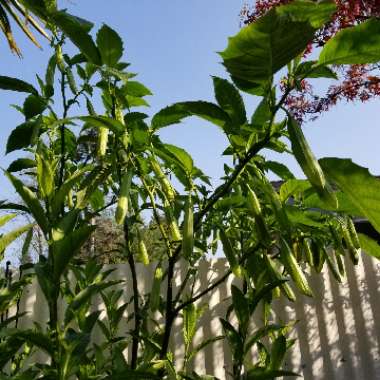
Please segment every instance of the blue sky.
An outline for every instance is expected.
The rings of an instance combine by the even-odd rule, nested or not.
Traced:
[[[59,5],[72,13],[92,21],[96,24],[95,31],[104,22],[120,33],[125,42],[125,60],[131,63],[131,71],[139,73],[138,79],[149,87],[155,95],[150,100],[151,108],[146,112],[152,114],[167,105],[177,101],[188,100],[213,100],[211,75],[227,77],[216,52],[223,50],[227,43],[227,37],[235,34],[239,29],[239,12],[244,1],[236,0],[193,0],[189,1],[147,0],[62,0]],[[379,126],[377,124],[378,100],[365,104],[342,104],[312,123],[303,126],[317,157],[329,156],[350,157],[359,164],[368,167],[373,174],[380,174],[380,161],[377,157],[378,153]],[[212,177],[217,178],[222,174],[222,162],[221,153],[226,145],[226,140],[218,128],[193,118],[185,121],[184,125],[177,125],[166,129],[162,134],[165,140],[183,147],[193,155],[196,163],[204,172]],[[36,84],[35,77],[36,72],[43,76],[47,59],[51,53],[47,44],[41,52],[23,38],[17,38],[24,54],[24,59],[20,60],[9,53],[4,38],[0,44],[0,75],[16,76]],[[15,155],[4,156],[6,139],[12,129],[22,122],[22,116],[9,106],[12,103],[21,103],[25,96],[7,92],[1,92],[0,112],[2,116],[1,120],[0,137],[1,167],[6,167]],[[295,174],[302,175],[292,158],[270,154],[270,158],[275,158],[290,165]],[[5,179],[1,176],[0,181],[1,190],[0,199],[14,196]],[[252,97],[245,97],[247,107],[251,113],[258,100]]]

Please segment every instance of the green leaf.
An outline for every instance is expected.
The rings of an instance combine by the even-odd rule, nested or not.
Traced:
[[[126,94],[131,96],[138,97],[142,97],[150,95],[152,95],[151,91],[145,86],[141,83],[137,81],[128,81],[124,87]]]
[[[311,186],[310,182],[306,180],[290,179],[289,179],[281,185],[279,193],[281,201],[283,202],[287,201],[289,197],[294,196],[298,196],[306,191],[306,190],[311,188]]]
[[[241,275],[241,268],[238,261],[238,255],[224,229],[220,229],[219,234],[220,234],[220,238],[223,246],[223,251],[228,262],[232,272],[238,277],[242,276]]]
[[[2,340],[0,344],[0,353],[1,351],[0,360],[0,369],[4,369],[3,368],[17,353],[23,344],[24,342],[20,339],[18,339],[14,337],[10,337],[10,338]]]
[[[377,242],[366,235],[364,234],[359,233],[358,235],[359,237],[360,245],[363,251],[364,252],[369,255],[378,259],[380,259],[380,246]]]
[[[232,300],[234,309],[240,325],[241,330],[245,334],[246,331],[248,327],[250,313],[249,308],[248,301],[243,294],[240,289],[233,285],[231,287]]]
[[[323,26],[327,22],[331,20],[331,17],[336,10],[336,5],[334,1],[322,1],[316,4],[314,1],[302,0],[294,1],[284,6],[276,8],[278,14],[289,17],[292,21],[297,22],[309,22],[313,28],[318,29]]]
[[[92,165],[88,165],[76,171],[67,179],[65,181],[59,189],[54,195],[51,202],[52,215],[57,215],[60,211],[65,201],[66,196],[68,195],[70,191],[83,177],[85,173],[93,168]]]
[[[213,81],[214,87],[215,97],[220,107],[226,112],[227,112],[231,119],[233,124],[239,126],[245,124],[247,120],[245,106],[242,98],[239,92],[234,85],[233,85],[228,81],[224,79],[216,77],[213,77]]]
[[[92,194],[90,197],[90,203],[92,210],[96,211],[97,210],[103,208],[105,205],[105,197],[104,192],[100,189],[96,189]]]
[[[144,99],[143,98],[129,95],[128,96],[127,94],[126,99],[128,106],[128,108],[135,107],[139,107],[144,106],[149,107],[149,103]]]
[[[48,230],[48,221],[46,217],[45,212],[40,203],[35,193],[33,192],[27,187],[17,178],[8,172],[4,171],[4,172],[7,177],[11,182],[13,186],[19,195],[23,200],[27,206],[30,212],[31,213],[43,232],[46,234]]]
[[[325,202],[313,191],[310,195],[305,192],[304,205],[309,208],[316,208],[334,211],[337,211],[355,216],[360,216],[361,212],[355,207],[345,193],[338,191],[335,193],[338,200],[338,208],[333,207],[329,204]]]
[[[278,370],[281,366],[285,356],[287,348],[286,339],[283,335],[279,335],[273,343],[272,346],[271,350],[270,369],[273,370]]]
[[[84,21],[63,11],[60,11],[53,14],[52,18],[57,26],[63,31],[78,48],[84,55],[88,60],[88,61],[97,65],[101,65],[101,59],[100,54],[97,47],[88,32],[91,24],[82,22]]]
[[[133,123],[135,122],[142,121],[148,117],[149,116],[144,113],[138,112],[128,112],[124,117],[124,121],[127,127],[129,123]]]
[[[82,116],[76,118],[79,119],[85,122],[90,124],[93,127],[102,128],[106,128],[117,134],[121,134],[125,131],[125,127],[123,124],[116,120],[105,116]]]
[[[230,38],[226,49],[220,53],[225,67],[240,88],[246,91],[247,85],[241,86],[236,82],[241,80],[255,85],[271,81],[271,77],[294,58],[301,54],[313,37],[316,30],[328,20],[335,9],[333,2],[318,3],[310,1],[295,1],[290,4],[273,8],[255,22],[244,28],[235,36]]]
[[[38,91],[30,84],[19,79],[5,76],[0,76],[0,89],[5,90],[9,90],[13,91],[30,93],[36,95],[38,95]]]
[[[29,210],[26,206],[14,203],[9,203],[3,200],[1,200],[0,203],[0,210],[11,210],[16,211],[29,212]]]
[[[323,228],[324,223],[321,219],[321,214],[316,211],[315,212],[311,211],[305,211],[295,206],[289,205],[285,205],[284,208],[291,223],[296,224],[300,224],[312,227]]]
[[[0,227],[4,226],[9,221],[13,219],[18,215],[16,214],[8,214],[0,216]]]
[[[197,317],[197,312],[196,308],[194,304],[190,304],[183,309],[183,331],[184,341],[187,347],[188,346],[190,345],[192,341],[196,331]]]
[[[78,216],[80,212],[80,210],[76,209],[72,209],[74,210],[71,210],[62,217],[52,229],[52,234],[51,232],[52,240],[55,242],[61,240],[72,232],[78,220]]]
[[[189,353],[189,357],[188,358],[189,360],[199,352],[204,349],[208,345],[220,340],[224,339],[224,336],[215,336],[217,337],[209,338],[202,342],[198,345]]]
[[[27,262],[28,256],[29,251],[31,243],[33,236],[33,228],[30,228],[24,240],[24,241],[21,252],[21,263],[23,264]]]
[[[29,329],[28,330],[18,331],[17,331],[13,334],[12,335],[25,341],[36,347],[40,348],[50,356],[54,356],[54,347],[53,343],[47,335],[41,332]]]
[[[120,283],[120,281],[110,281],[97,284],[99,283],[92,284],[88,286],[84,289],[79,292],[70,303],[67,308],[65,314],[65,324],[67,324],[75,317],[75,312],[81,308],[94,294],[99,294],[103,290],[107,288],[116,284]]]
[[[21,158],[17,159],[10,164],[7,170],[9,173],[18,172],[27,169],[35,168],[36,167],[36,163],[34,160],[27,158]]]
[[[368,169],[360,166],[354,163],[349,159],[331,158],[320,159],[320,163],[328,178],[336,184],[341,189],[348,199],[360,213],[360,216],[366,217],[376,230],[380,233],[380,180],[369,173]]]
[[[45,78],[46,86],[51,88],[53,91],[52,96],[54,93],[54,78],[56,70],[57,65],[56,56],[54,53],[51,58],[49,60],[46,71]]]
[[[37,95],[33,95],[28,96],[25,101],[23,107],[25,117],[28,119],[40,114],[45,110],[47,105],[45,100],[41,97]]]
[[[294,176],[291,172],[285,165],[278,162],[272,161],[266,161],[264,164],[265,168],[268,169],[281,178],[286,181],[291,180],[296,178]]]
[[[316,64],[316,61],[306,61],[308,62],[303,62],[299,65],[298,66],[295,72],[296,77],[307,78],[323,78],[338,79],[337,75],[333,70],[328,67],[319,65]]]
[[[280,279],[278,280],[274,280],[264,286],[255,292],[250,303],[250,313],[252,314],[255,312],[256,308],[261,301],[277,287],[287,282],[288,281],[284,279]]]
[[[115,66],[121,58],[123,54],[123,42],[118,33],[105,24],[99,30],[97,34],[97,45],[100,53],[101,59],[103,64],[111,67]]]
[[[51,267],[45,258],[42,259],[40,255],[40,261],[34,265],[34,270],[36,274],[39,285],[47,301],[49,302],[57,297],[59,293],[59,285],[53,280]]]
[[[16,150],[26,148],[32,144],[33,137],[36,131],[39,127],[39,123],[35,121],[27,122],[20,125],[13,129],[11,133],[8,138],[6,148],[6,154]]]
[[[224,125],[230,121],[228,114],[215,104],[202,101],[193,101],[191,102],[184,102],[176,103],[161,110],[153,117],[151,125],[154,130],[178,123],[184,118],[192,116],[197,116],[223,128]]]
[[[319,57],[319,64],[323,65],[334,64],[359,64],[374,63],[380,61],[380,21],[374,18],[353,27],[343,29],[327,42],[322,51]]]
[[[255,110],[253,114],[251,119],[251,123],[254,128],[260,130],[265,130],[272,117],[272,111],[267,98],[263,98]]]
[[[42,18],[42,19],[46,19],[48,10],[46,6],[47,4],[48,3],[44,0],[22,0],[23,5],[24,5],[35,14]]]
[[[7,247],[14,241],[23,234],[33,227],[33,224],[29,224],[24,226],[23,226],[16,229],[8,233],[1,236],[0,237],[0,260],[4,259],[3,258],[4,252]]]
[[[248,353],[252,346],[257,343],[260,339],[265,337],[269,335],[271,333],[275,331],[277,331],[283,328],[284,327],[280,325],[270,324],[259,329],[251,336],[249,338],[245,346],[245,353]]]
[[[88,239],[91,234],[96,228],[96,226],[83,226],[79,228],[68,234],[61,239],[52,243],[52,247],[54,258],[54,278],[58,281],[66,269],[72,257],[79,251],[82,246]]]
[[[231,347],[234,359],[239,361],[243,358],[244,352],[244,350],[242,338],[240,335],[232,325],[226,320],[219,318],[221,319],[219,319],[222,325],[224,333]]]
[[[35,158],[36,156],[37,170],[37,180],[39,189],[42,197],[46,198],[50,197],[53,191],[54,187],[54,170],[50,162],[47,158],[40,155],[36,153]]]
[[[192,173],[194,166],[193,160],[189,153],[188,153],[183,149],[173,145],[169,144],[163,144],[164,149],[172,156],[176,159],[187,173],[190,174]]]

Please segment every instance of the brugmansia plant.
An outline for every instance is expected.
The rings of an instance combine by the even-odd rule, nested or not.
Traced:
[[[43,2],[36,2],[51,28],[54,51],[43,78],[38,77],[39,88],[20,79],[0,76],[0,88],[27,93],[26,102],[19,108],[26,120],[11,132],[7,144],[7,153],[18,151],[19,156],[4,173],[22,200],[22,205],[2,201],[0,209],[28,213],[34,222],[0,237],[1,253],[15,239],[32,228],[41,230],[46,247],[28,273],[32,273],[43,292],[49,311],[49,324],[25,330],[13,328],[12,321],[0,324],[0,379],[122,379],[126,378],[213,379],[215,375],[192,372],[192,361],[197,352],[217,340],[225,339],[230,348],[234,365],[226,375],[234,379],[270,379],[293,374],[282,369],[284,356],[294,342],[287,337],[292,326],[274,324],[270,317],[273,300],[281,296],[297,303],[297,294],[314,295],[305,273],[312,271],[319,273],[326,265],[339,283],[345,275],[344,255],[348,255],[355,265],[360,258],[361,250],[380,258],[378,244],[365,235],[357,235],[352,217],[365,217],[380,233],[380,183],[368,171],[348,159],[330,158],[316,159],[297,120],[283,107],[288,95],[306,78],[333,77],[335,65],[380,61],[380,43],[372,32],[380,27],[380,21],[373,19],[339,33],[325,45],[317,61],[303,60],[303,52],[316,33],[329,21],[336,7],[332,2],[295,1],[272,10],[231,38],[221,56],[232,81],[213,77],[215,103],[202,101],[184,101],[165,107],[151,118],[134,108],[148,106],[145,98],[152,93],[128,71],[128,64],[123,61],[123,42],[117,33],[105,24],[99,29],[94,40],[91,35],[92,24],[65,12],[43,7]],[[221,185],[214,189],[185,149],[163,142],[158,132],[192,115],[216,126],[229,139],[224,154],[231,156],[233,164],[225,166]],[[119,249],[132,273],[126,281],[110,280],[111,269],[105,269],[91,260],[83,265],[78,265],[78,253],[96,228],[92,221],[104,210],[109,208],[115,211],[115,222],[123,228],[124,240]],[[226,315],[219,315],[224,335],[211,337],[195,347],[193,342],[198,320],[204,311],[202,299],[231,276],[237,280],[231,288],[232,297]],[[223,275],[197,292],[193,285],[198,278],[197,265],[210,253],[224,252],[229,267]],[[263,149],[294,154],[307,179],[296,179],[285,165],[265,159]],[[139,229],[146,213],[153,216],[160,234],[160,251],[149,250]],[[170,343],[174,324],[179,318],[183,323],[184,356],[176,357]],[[155,267],[151,291],[140,293],[137,267],[148,264]],[[10,307],[24,284],[21,279],[14,287],[4,286],[4,308]],[[248,116],[240,91],[261,98],[252,116]],[[94,295],[101,295],[107,317],[100,319],[100,312],[90,309]],[[187,272],[181,287],[175,288],[175,273],[178,265],[185,265]],[[286,90],[280,93],[274,75],[281,70],[286,73]],[[80,50],[74,57],[64,54],[67,38]],[[102,343],[94,343],[90,336],[96,327],[104,334]],[[275,188],[268,178],[270,172],[282,178],[281,186]],[[263,312],[262,325],[252,325],[252,315]],[[41,363],[33,359],[36,352],[44,352],[49,359]],[[119,303],[125,290],[134,295],[125,303]],[[126,333],[119,333],[122,321],[132,326]],[[251,349],[259,353],[255,363],[250,358]],[[93,106],[98,95],[103,109]],[[8,214],[1,219],[3,224],[13,217]]]

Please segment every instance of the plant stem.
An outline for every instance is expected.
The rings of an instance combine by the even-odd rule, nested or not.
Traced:
[[[208,199],[204,208],[197,213],[194,218],[194,234],[201,226],[203,217],[209,213],[219,199],[226,195],[237,178],[254,156],[258,154],[267,144],[270,140],[272,126],[274,122],[275,116],[278,111],[282,106],[290,92],[292,91],[293,87],[288,87],[284,92],[278,103],[273,108],[270,123],[264,138],[251,146],[245,156],[241,159],[231,175],[224,184],[218,187]],[[180,241],[173,255],[169,257],[168,270],[168,279],[166,303],[165,326],[163,342],[161,349],[160,358],[163,359],[167,352],[173,323],[179,311],[183,309],[185,302],[174,309],[172,304],[173,296],[173,280],[175,264],[181,252],[182,244]],[[199,295],[192,298],[194,302],[206,294],[228,278],[230,274],[228,272],[219,280],[223,280],[215,286],[211,286]],[[193,303],[188,300],[186,304]]]
[[[175,262],[176,262],[175,256],[170,256],[168,262],[167,286],[166,303],[165,322],[165,326],[164,335],[160,355],[160,359],[164,359],[166,355],[169,345],[170,338],[172,326],[175,319],[177,315],[174,311],[172,303],[173,303],[173,283]]]
[[[61,187],[63,183],[64,176],[65,160],[65,124],[63,123],[60,127],[61,148],[60,167],[59,179],[58,186]],[[61,91],[63,106],[63,119],[65,119],[67,115],[68,109],[66,97],[65,86],[65,74],[63,71],[61,74]]]
[[[136,370],[138,355],[139,341],[139,337],[141,322],[141,317],[139,303],[139,294],[137,278],[136,267],[134,258],[132,253],[129,247],[129,228],[126,220],[124,223],[124,227],[125,243],[127,248],[128,262],[130,267],[132,278],[133,295],[134,311],[134,316],[135,324],[132,339],[132,347],[131,368]]]

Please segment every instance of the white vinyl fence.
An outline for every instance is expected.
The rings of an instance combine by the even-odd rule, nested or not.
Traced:
[[[371,380],[380,379],[380,263],[364,255],[357,268],[348,263],[347,268],[347,280],[341,285],[336,282],[326,269],[321,275],[312,275],[309,279],[316,296],[312,299],[299,295],[296,303],[292,304],[282,299],[274,301],[275,321],[284,322],[298,320],[292,335],[297,341],[286,361],[286,369],[301,373],[306,380]],[[208,309],[200,319],[194,343],[195,346],[207,338],[223,334],[218,318],[225,316],[229,301],[231,278],[202,300],[201,304],[208,304]],[[226,343],[221,340],[209,346],[195,357],[194,366],[198,373],[211,374],[221,379],[227,379],[226,373],[231,369],[230,355]],[[43,295],[34,282],[27,290],[21,301],[21,311],[27,311],[28,315],[20,321],[19,328],[33,327],[33,320],[43,324],[48,318],[48,312]],[[202,290],[226,271],[227,265],[224,258],[201,262],[198,274],[199,281],[196,285],[196,292]],[[129,300],[131,296],[130,275],[128,265],[120,264],[110,278],[126,279],[127,283],[123,285],[126,290],[123,301]],[[140,292],[149,292],[153,275],[151,267],[138,266]],[[171,348],[180,358],[183,354],[182,333],[182,320],[178,318],[174,330]],[[181,284],[187,269],[183,266],[179,270],[176,277],[177,287]],[[99,298],[93,305],[94,310],[103,308]],[[93,337],[95,342],[102,338],[98,330]],[[257,315],[254,322],[261,326],[261,315]],[[130,327],[124,324],[121,328],[121,333],[126,332]],[[45,360],[42,356],[34,360]]]

